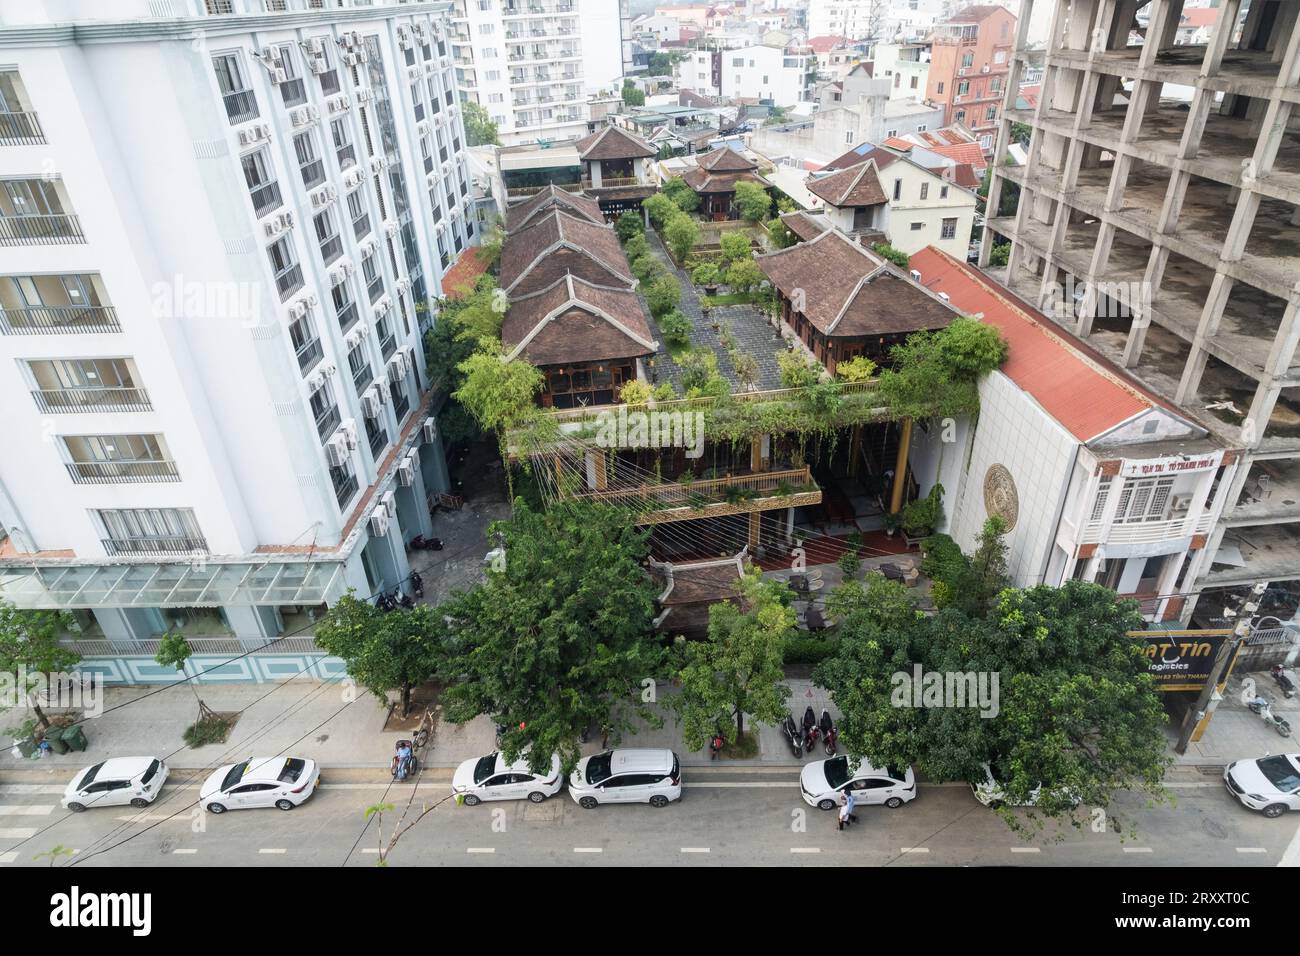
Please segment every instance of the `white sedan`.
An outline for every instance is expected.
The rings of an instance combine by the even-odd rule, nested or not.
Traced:
[[[251,758],[241,763],[222,767],[209,776],[200,789],[199,802],[203,810],[218,814],[237,809],[275,807],[288,812],[312,796],[319,782],[319,767],[313,760],[300,758],[271,757],[267,758]]]
[[[1225,767],[1224,780],[1227,787],[1246,807],[1261,811],[1265,817],[1277,818],[1291,810],[1300,812],[1300,753],[1275,755],[1235,761]]]
[[[851,766],[847,756],[842,755],[804,765],[800,775],[800,790],[805,803],[823,810],[832,810],[839,806],[844,795],[852,791],[856,805],[882,805],[895,809],[916,797],[915,775],[910,767],[903,770],[874,768],[866,763]]]
[[[553,755],[549,771],[539,774],[530,769],[526,756],[509,765],[498,751],[480,758],[467,760],[459,765],[453,776],[452,790],[466,806],[474,806],[484,801],[526,799],[534,803],[540,803],[560,790],[563,784],[559,755]]]
[[[146,807],[157,798],[168,776],[168,767],[160,758],[141,756],[109,759],[79,772],[67,786],[60,804],[75,813],[93,806],[119,806],[128,804],[137,808]]]

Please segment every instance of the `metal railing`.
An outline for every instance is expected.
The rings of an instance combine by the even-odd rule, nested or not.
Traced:
[[[276,286],[282,301],[304,286],[304,279],[301,267],[296,264],[275,276]]]
[[[114,308],[105,306],[40,306],[17,309],[0,309],[0,334],[13,335],[58,333],[68,334],[120,332],[121,328]]]
[[[359,396],[374,380],[374,375],[372,365],[368,362],[353,374],[353,379],[355,391]]]
[[[306,102],[306,91],[304,81],[300,78],[283,81],[280,85],[280,91],[283,104],[287,108],[299,106]]]
[[[102,544],[109,556],[151,554],[186,554],[197,551],[206,552],[208,548],[206,541],[203,537],[184,535],[167,536],[144,536],[120,539],[116,538],[101,539]]]
[[[1107,527],[1103,521],[1088,521],[1084,525],[1080,543],[1099,543],[1103,541],[1114,543],[1148,543],[1185,537],[1190,535],[1208,533],[1212,524],[1212,515],[1204,514],[1194,519],[1187,517],[1155,521],[1129,522],[1114,522]]]
[[[384,288],[382,276],[377,275],[374,280],[367,284],[367,291],[370,303],[373,305],[384,293]]]
[[[396,419],[400,423],[406,416],[410,407],[410,402],[404,390],[399,388],[393,398],[393,406]]]
[[[354,237],[359,240],[371,231],[370,220],[368,212],[354,219],[352,223],[354,232]]]
[[[341,240],[337,234],[323,241],[320,246],[323,263],[328,266],[342,255],[342,245]]]
[[[348,302],[344,307],[338,310],[337,315],[338,326],[341,332],[346,333],[356,323],[358,316],[358,310],[355,302]]]
[[[296,352],[298,364],[303,375],[307,374],[323,357],[323,349],[320,339],[317,337],[298,348]]]
[[[155,656],[161,646],[162,638],[151,638],[127,643],[120,640],[109,641],[105,639],[71,639],[58,641],[60,646],[71,650],[84,657],[99,657],[128,655]],[[211,654],[234,655],[250,653],[250,645],[233,637],[193,637],[186,635],[186,641],[195,655]],[[251,647],[251,653],[282,654],[325,653],[310,636],[294,636],[268,640],[263,648]]]
[[[258,117],[259,112],[255,95],[252,90],[241,90],[224,94],[222,98],[224,103],[229,122],[233,125],[249,121]]]
[[[343,508],[358,490],[358,485],[356,477],[350,474],[342,481],[334,480],[333,484],[336,496],[336,500],[340,508]]]
[[[336,70],[332,69],[319,74],[320,85],[324,96],[330,96],[338,93],[341,88]]]
[[[389,336],[382,340],[380,344],[382,356],[385,360],[389,358],[396,349],[396,343],[394,335],[390,334]]]
[[[373,456],[377,459],[380,451],[388,444],[388,437],[384,428],[380,427],[368,435],[368,443]]]
[[[806,394],[806,388],[781,388],[732,393],[728,400],[734,402],[752,402],[796,400]],[[619,405],[591,406],[569,409],[551,409],[546,411],[547,417],[562,422],[595,419],[604,412],[617,409]],[[710,397],[656,401],[653,406],[656,410],[664,412],[704,409],[712,407],[718,400]],[[877,381],[873,379],[865,382],[849,383],[836,383],[836,391],[841,395],[865,394],[876,390]]]
[[[0,215],[0,246],[78,243],[86,241],[77,216],[69,214],[53,214],[49,215]]]
[[[810,465],[799,469],[790,469],[679,483],[645,485],[629,488],[581,492],[573,496],[579,499],[614,505],[647,505],[653,510],[684,507],[699,503],[718,503],[734,495],[738,503],[759,498],[809,493],[818,490],[812,479]]]
[[[0,112],[0,144],[9,145],[27,145],[42,144],[46,141],[37,116],[34,112]]]
[[[337,149],[336,154],[340,169],[346,169],[356,163],[356,155],[354,146],[350,143]]]
[[[301,175],[305,188],[309,189],[313,188],[321,183],[325,181],[325,173],[323,163],[318,159],[303,164],[300,168]]]
[[[153,409],[146,389],[131,387],[109,387],[89,388],[77,388],[33,389],[32,394],[40,411],[47,413],[112,412],[148,411]]]
[[[282,197],[277,182],[271,181],[250,189],[250,193],[256,214],[259,218],[282,204]]]
[[[316,420],[316,425],[319,437],[323,441],[328,439],[341,422],[341,415],[337,405],[333,405],[319,416]]]
[[[602,176],[600,182],[596,184],[591,178],[583,178],[582,185],[584,189],[601,188],[624,186],[642,185],[636,176],[612,177],[606,177]]]
[[[175,462],[171,461],[132,461],[68,462],[66,466],[73,482],[77,484],[104,484],[179,481],[179,473]]]

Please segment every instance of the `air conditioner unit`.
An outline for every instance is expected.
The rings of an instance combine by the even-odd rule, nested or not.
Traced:
[[[335,435],[326,443],[324,447],[328,463],[334,467],[339,467],[347,460],[349,453],[345,438],[341,435]]]
[[[385,292],[372,306],[372,312],[377,316],[381,316],[387,313],[391,309],[392,305],[391,297]]]
[[[359,54],[354,52],[345,52],[342,57],[343,63],[348,66],[355,66],[361,63],[361,59]]]
[[[395,237],[398,233],[400,229],[400,225],[397,220],[391,219],[383,221],[383,230],[386,236],[390,237]]]
[[[1186,514],[1190,508],[1191,494],[1170,495],[1170,501],[1171,511],[1173,515],[1179,515]]]
[[[434,443],[437,439],[437,426],[436,419],[431,416],[426,418],[422,425],[423,440],[427,443]]]
[[[289,307],[289,312],[293,320],[297,320],[302,318],[308,313],[308,307],[306,302],[300,299],[292,303]]]
[[[398,27],[397,32],[397,36],[399,48],[406,50],[411,48],[413,44],[404,27]]]
[[[407,372],[405,357],[400,352],[392,357],[388,364],[389,380],[394,383],[401,383],[405,377]]]
[[[278,237],[286,230],[281,217],[269,220],[264,223],[264,231],[267,238],[273,239]]]
[[[341,94],[330,99],[327,103],[327,108],[331,114],[341,113],[347,111],[350,107],[351,103],[349,95]]]
[[[355,419],[349,418],[343,421],[340,427],[341,433],[349,450],[355,450],[358,446],[358,431]]]
[[[377,155],[370,158],[369,164],[370,171],[374,174],[378,174],[387,168],[389,164],[388,159],[382,155]]]
[[[387,535],[389,529],[390,517],[388,511],[382,507],[377,507],[371,511],[369,519],[370,531],[372,535],[379,536],[383,536]]]
[[[280,214],[279,219],[283,224],[284,229],[290,229],[294,227],[295,223],[294,215],[292,211],[285,211]]]
[[[373,420],[379,418],[382,413],[382,401],[379,394],[378,389],[373,387],[365,391],[361,397],[361,403],[363,412],[366,418]]]
[[[397,509],[395,496],[395,492],[391,490],[382,495],[380,500],[380,504],[388,513],[393,518],[397,518]]]
[[[280,68],[276,68],[271,71],[270,77],[271,81],[274,85],[278,85],[287,81],[288,77],[287,70]]]
[[[307,40],[305,44],[307,50],[314,56],[318,57],[323,55],[325,48],[325,43],[323,37],[312,37]]]
[[[306,386],[309,393],[314,393],[320,389],[324,384],[324,378],[321,374],[317,372],[308,377],[305,381]]]
[[[981,67],[981,73],[986,73],[990,72],[990,66],[986,64]]]
[[[330,197],[326,188],[321,189],[312,193],[310,197],[313,209],[319,209],[330,204],[332,197]]]
[[[399,484],[404,487],[411,487],[414,482],[414,463],[412,457],[408,456],[399,462],[397,469],[397,479]]]
[[[368,88],[362,88],[357,91],[356,95],[359,103],[367,103],[373,99],[373,91]]]
[[[412,81],[418,81],[423,76],[422,68],[418,65],[409,67],[407,71],[408,79]]]

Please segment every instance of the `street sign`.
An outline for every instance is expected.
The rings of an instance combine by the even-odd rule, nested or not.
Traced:
[[[1201,691],[1210,676],[1223,643],[1234,638],[1232,629],[1217,630],[1161,630],[1129,632],[1129,636],[1141,639],[1145,643],[1144,651],[1149,663],[1149,673],[1155,678],[1158,690],[1165,692]]]

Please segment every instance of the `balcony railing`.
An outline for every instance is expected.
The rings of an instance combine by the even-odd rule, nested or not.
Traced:
[[[381,450],[388,444],[388,437],[384,428],[376,428],[373,433],[368,435],[370,449],[373,457],[377,459]]]
[[[152,404],[146,389],[133,387],[77,387],[71,388],[38,389],[31,392],[40,411],[52,414],[90,412],[124,412],[152,410]]]
[[[8,246],[81,243],[85,241],[77,216],[68,214],[0,216],[0,245]]]
[[[1212,526],[1211,514],[1205,514],[1194,519],[1186,517],[1154,521],[1112,523],[1108,529],[1103,521],[1085,522],[1080,543],[1150,543],[1168,540],[1174,540],[1196,534],[1207,534]]]
[[[100,540],[109,556],[151,554],[186,554],[197,551],[206,552],[208,548],[205,538],[199,536],[178,535],[174,536],[146,536],[127,538],[110,538]]]
[[[302,287],[305,283],[301,267],[296,264],[275,276],[276,286],[282,301]]]
[[[283,103],[286,108],[298,106],[306,102],[306,94],[305,85],[301,77],[281,82],[280,90]]]
[[[45,143],[45,137],[36,114],[32,112],[0,112],[0,144],[9,145],[32,145]]]
[[[337,315],[338,324],[341,332],[346,333],[356,323],[358,316],[358,310],[355,302],[348,302],[344,307],[338,310]]]
[[[315,338],[296,350],[297,360],[302,374],[307,374],[323,357],[323,348],[319,338]]]
[[[108,333],[122,331],[114,308],[102,306],[41,306],[19,309],[0,309],[0,335]]]
[[[610,188],[622,186],[632,186],[641,184],[639,180],[634,176],[616,177],[605,177],[603,176],[598,184],[591,179],[585,177],[582,181],[583,189],[602,188]]]
[[[751,510],[750,504],[764,498],[795,499],[797,504],[814,503],[821,500],[821,492],[813,480],[809,465],[799,469],[790,469],[695,481],[688,483],[673,483],[583,492],[574,496],[580,499],[631,508],[640,513],[639,520],[645,524],[660,520],[651,513],[687,509],[701,511],[713,506],[715,512],[725,511],[724,505],[735,511]]]
[[[324,264],[328,266],[330,264],[340,257],[342,253],[342,245],[340,237],[335,235],[322,242],[321,247],[321,253]]]
[[[336,404],[323,412],[316,420],[316,425],[320,439],[324,441],[328,439],[341,422],[341,414]]]
[[[242,90],[223,94],[223,100],[229,122],[233,125],[249,121],[258,117],[259,112],[255,95],[252,90]]]
[[[277,182],[272,181],[250,189],[250,193],[256,214],[259,218],[282,205],[282,197]]]
[[[133,461],[69,462],[66,466],[74,484],[106,484],[152,482],[171,482],[180,480],[176,464],[172,461],[145,460]]]

